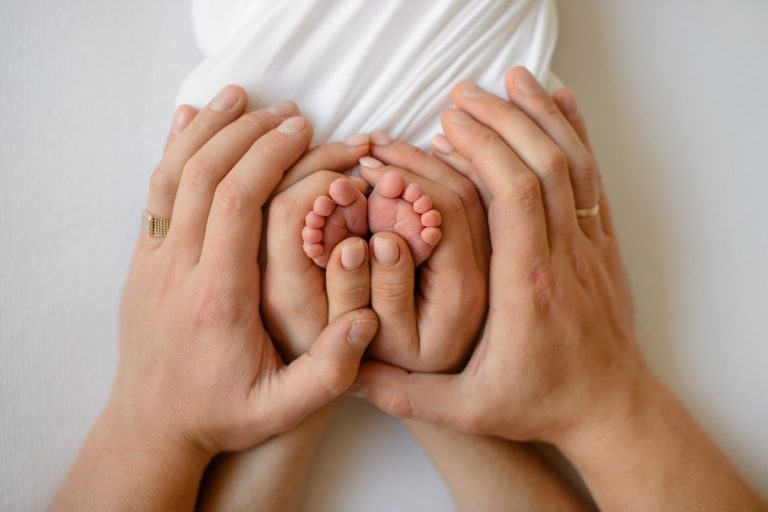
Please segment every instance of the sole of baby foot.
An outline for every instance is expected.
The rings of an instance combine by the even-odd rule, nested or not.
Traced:
[[[371,233],[386,231],[395,232],[408,243],[415,265],[419,265],[428,259],[441,237],[441,213],[433,208],[431,198],[415,183],[406,184],[405,178],[395,171],[389,171],[381,177],[368,198],[368,222]]]
[[[351,236],[364,236],[368,233],[367,210],[367,199],[357,186],[350,179],[345,177],[332,182],[326,195],[319,196],[314,203],[313,210],[307,214],[302,232],[303,248],[307,256],[313,260],[316,265],[326,268],[332,251],[339,242]]]

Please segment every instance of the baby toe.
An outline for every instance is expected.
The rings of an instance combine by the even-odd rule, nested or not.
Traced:
[[[308,227],[317,229],[322,228],[325,224],[325,217],[319,215],[313,211],[313,212],[308,213],[305,219],[305,223]]]
[[[433,205],[430,197],[426,195],[422,195],[421,197],[416,200],[413,204],[414,211],[420,214],[424,214],[431,210]]]
[[[388,171],[380,178],[374,190],[377,193],[385,197],[392,198],[397,198],[401,196],[405,188],[405,180],[400,174],[395,171]]]
[[[320,196],[314,201],[313,211],[319,215],[326,217],[330,215],[336,209],[336,204],[330,197],[326,196]]]
[[[421,222],[423,226],[428,227],[439,227],[441,224],[441,215],[439,211],[434,209],[432,209],[421,215]]]
[[[304,227],[302,231],[302,237],[305,243],[312,244],[317,244],[322,241],[323,238],[321,230],[316,228]]]
[[[348,179],[344,178],[340,178],[331,183],[329,190],[329,195],[331,199],[341,206],[346,206],[350,205],[360,198],[362,195],[357,186]]]
[[[403,199],[411,203],[413,203],[423,196],[423,193],[420,187],[415,183],[410,183],[405,189],[402,195]]]
[[[424,242],[432,247],[436,246],[439,242],[442,236],[442,232],[439,228],[435,227],[425,227],[421,233],[421,237]]]
[[[323,248],[321,244],[317,243],[310,244],[306,243],[302,246],[304,251],[307,256],[312,259],[316,258],[323,253]]]

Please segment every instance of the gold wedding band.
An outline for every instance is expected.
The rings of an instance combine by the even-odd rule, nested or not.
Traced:
[[[576,209],[577,218],[582,219],[589,218],[599,215],[600,207],[599,203],[594,206],[590,208]]]
[[[153,214],[146,209],[144,209],[142,213],[142,229],[147,235],[153,238],[163,238],[167,235],[170,225],[171,218],[164,218]]]

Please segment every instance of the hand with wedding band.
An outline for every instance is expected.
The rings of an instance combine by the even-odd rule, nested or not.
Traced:
[[[379,327],[373,310],[362,308],[345,312],[326,325],[308,352],[286,366],[273,345],[260,317],[261,289],[258,258],[264,206],[286,172],[306,151],[312,136],[312,127],[291,102],[244,114],[248,97],[240,87],[228,86],[204,109],[195,115],[194,108],[180,107],[163,159],[153,174],[145,218],[145,229],[138,241],[122,303],[119,365],[108,406],[98,420],[56,501],[65,509],[99,509],[99,501],[116,508],[171,510],[193,507],[203,471],[214,454],[254,446],[273,435],[291,428],[306,416],[343,393],[354,380],[361,357]],[[98,489],[98,493],[84,493],[83,489]]]

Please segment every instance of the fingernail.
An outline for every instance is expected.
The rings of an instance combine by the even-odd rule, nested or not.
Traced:
[[[544,89],[528,70],[524,68],[516,74],[515,80],[515,84],[517,88],[527,94],[534,94],[542,91]]]
[[[451,153],[455,150],[448,140],[444,135],[438,135],[433,138],[432,143],[434,148],[439,152],[446,155]]]
[[[289,101],[282,101],[273,105],[266,109],[266,111],[274,115],[282,117],[287,116],[297,111],[294,103]]]
[[[187,115],[187,109],[185,109],[180,106],[176,111],[172,124],[172,133],[177,134],[181,133],[186,127],[189,122],[190,116]]]
[[[292,135],[301,132],[305,126],[305,119],[300,116],[296,116],[288,118],[284,121],[278,126],[277,131],[285,134]]]
[[[361,384],[357,383],[353,383],[347,391],[346,394],[355,397],[364,399],[368,397],[368,388]]]
[[[470,124],[474,122],[470,116],[464,112],[460,110],[451,110],[445,113],[448,121],[454,124],[461,125],[466,125]]]
[[[461,83],[460,96],[467,98],[477,98],[485,96],[489,93],[477,85],[471,82],[466,81]]]
[[[211,109],[217,111],[228,111],[240,102],[240,93],[237,87],[233,86],[227,86],[221,90],[217,96],[211,101],[210,106]]]
[[[373,251],[377,262],[384,266],[391,266],[397,263],[399,256],[399,248],[397,242],[387,237],[380,236],[375,238],[373,244]]]
[[[368,156],[365,156],[359,159],[360,165],[370,168],[380,168],[384,166],[382,162],[372,157]]]
[[[389,136],[385,133],[381,131],[373,131],[370,135],[371,142],[375,145],[380,146],[387,146],[392,142]]]
[[[351,345],[361,350],[365,350],[370,342],[372,340],[378,329],[378,324],[377,320],[367,319],[365,320],[355,320],[352,325],[348,333],[347,340]]]
[[[370,144],[370,135],[366,133],[360,133],[362,134],[357,134],[350,137],[346,139],[345,144],[350,147],[357,147]]]
[[[576,101],[575,94],[571,91],[566,89],[564,93],[561,93],[560,97],[564,107],[566,111],[565,113],[567,117],[575,118],[580,116],[580,112]]]
[[[365,250],[362,240],[358,240],[353,242],[348,243],[341,248],[341,264],[344,269],[349,270],[355,270],[361,266],[365,258]]]

